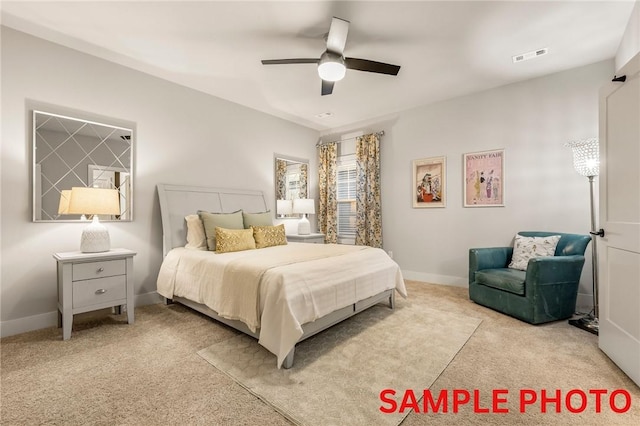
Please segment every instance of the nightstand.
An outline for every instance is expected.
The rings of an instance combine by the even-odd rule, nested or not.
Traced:
[[[133,269],[133,257],[137,253],[126,249],[113,249],[106,252],[94,253],[71,252],[57,253],[52,256],[57,260],[58,302],[58,325],[63,327],[63,340],[68,340],[71,335],[73,315],[111,307],[119,307],[126,305],[128,323],[132,324],[134,320],[134,292]]]
[[[302,235],[296,234],[286,235],[287,241],[290,242],[299,242],[308,243],[325,244],[325,235],[321,233],[312,233],[307,235]]]

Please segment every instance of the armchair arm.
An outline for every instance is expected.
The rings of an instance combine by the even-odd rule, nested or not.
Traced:
[[[585,259],[583,255],[574,255],[570,256],[558,256],[542,257],[530,259],[527,267],[526,276],[527,282],[537,285],[544,285],[566,283],[578,283],[580,278]]]
[[[507,267],[511,259],[513,251],[513,247],[495,247],[493,248],[473,248],[469,250],[469,283],[474,282],[474,275],[476,271],[484,269],[505,268]]]

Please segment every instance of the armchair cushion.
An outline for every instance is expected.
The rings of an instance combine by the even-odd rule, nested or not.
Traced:
[[[500,269],[488,269],[476,272],[475,275],[475,281],[480,284],[502,290],[519,295],[525,295],[525,272],[519,270],[504,268]]]

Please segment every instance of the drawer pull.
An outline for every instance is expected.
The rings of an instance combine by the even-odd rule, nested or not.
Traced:
[[[103,294],[107,292],[107,290],[102,288],[97,290],[96,289],[95,294]]]
[[[100,273],[104,271],[104,269],[105,268],[101,267],[97,269],[97,273]]]

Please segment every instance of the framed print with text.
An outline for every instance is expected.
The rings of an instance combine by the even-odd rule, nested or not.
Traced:
[[[432,157],[417,160],[413,160],[412,184],[413,204],[413,208],[423,208],[446,207],[446,195],[445,191],[446,185],[446,157]]]
[[[464,154],[463,158],[464,180],[464,207],[483,207],[504,206],[504,188],[505,184],[504,175],[504,149],[497,150],[469,153]]]

